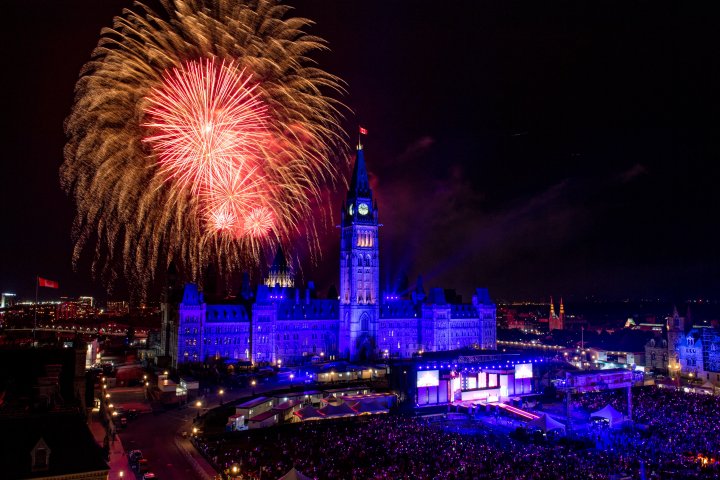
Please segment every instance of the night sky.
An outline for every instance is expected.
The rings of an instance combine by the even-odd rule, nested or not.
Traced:
[[[699,296],[717,298],[720,269],[718,99],[720,64],[717,12],[691,10],[693,6],[653,1],[640,2],[316,1],[295,2],[296,13],[317,21],[311,32],[327,39],[332,50],[315,56],[322,68],[343,78],[348,84],[346,128],[352,135],[359,120],[370,132],[363,143],[381,218],[381,277],[389,286],[402,271],[411,279],[422,273],[426,287],[457,288],[466,298],[473,286],[487,286],[494,298],[662,297],[680,299]],[[59,187],[58,174],[64,142],[63,121],[71,108],[74,84],[102,29],[131,2],[114,0],[54,1],[12,0],[4,6],[4,131],[0,289],[32,298],[35,274],[59,281],[64,295],[103,294],[86,266],[73,273],[71,263],[73,205]],[[304,280],[315,280],[321,290],[338,281],[338,231],[332,228],[323,235],[323,261],[303,267]]]

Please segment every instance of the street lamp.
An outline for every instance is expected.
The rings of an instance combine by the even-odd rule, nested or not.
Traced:
[[[220,398],[220,402],[221,406],[223,404],[223,400],[222,400],[224,393],[224,389],[220,389],[218,393]]]
[[[290,386],[292,387],[293,384],[294,374],[291,373],[289,377],[290,379]]]
[[[251,381],[252,390],[251,388],[251,394],[254,395],[255,395],[255,391],[256,381],[257,380],[253,379]]]
[[[199,399],[196,403],[196,408],[197,406],[198,410],[196,418],[199,418],[200,416],[200,411],[202,407],[202,403]]]

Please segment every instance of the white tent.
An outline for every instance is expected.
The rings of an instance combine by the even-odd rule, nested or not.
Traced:
[[[536,428],[546,433],[546,432],[559,429],[565,431],[565,426],[561,423],[555,420],[551,417],[546,414],[544,414],[536,419],[529,422],[528,425],[529,427]]]
[[[312,478],[305,475],[298,471],[293,467],[288,473],[281,477],[280,478],[279,480],[313,480]]]
[[[590,417],[600,417],[609,420],[610,426],[614,426],[623,422],[623,415],[617,410],[609,404],[602,409],[597,411],[590,414]]]

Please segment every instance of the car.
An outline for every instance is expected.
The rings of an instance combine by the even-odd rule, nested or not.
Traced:
[[[143,480],[154,480],[157,478],[155,474],[151,472],[150,472],[143,474]]]
[[[139,473],[144,473],[149,471],[149,469],[148,460],[144,458],[141,458],[131,467]]]
[[[126,417],[122,417],[121,419],[120,417],[120,426],[124,428],[125,427],[127,426],[127,419]]]

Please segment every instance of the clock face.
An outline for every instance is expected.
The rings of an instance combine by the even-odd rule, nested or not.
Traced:
[[[365,203],[360,203],[358,206],[358,213],[361,215],[365,215],[368,213],[369,209],[367,204]]]
[[[354,204],[353,206],[352,202],[348,208],[348,212],[350,216],[352,216],[354,212]]]

